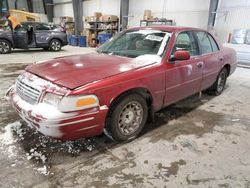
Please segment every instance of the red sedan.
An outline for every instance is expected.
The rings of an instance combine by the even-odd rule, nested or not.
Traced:
[[[13,106],[21,117],[30,125],[45,135],[64,140],[72,140],[84,137],[90,137],[105,133],[111,136],[117,141],[125,141],[135,138],[142,130],[148,117],[163,108],[184,98],[203,90],[207,89],[210,94],[218,95],[222,93],[228,76],[236,70],[236,54],[234,50],[220,46],[211,34],[203,30],[192,28],[155,26],[151,27],[132,28],[119,34],[99,48],[96,53],[63,57],[30,65],[26,68],[24,73],[19,76],[15,84],[8,92],[9,98]]]

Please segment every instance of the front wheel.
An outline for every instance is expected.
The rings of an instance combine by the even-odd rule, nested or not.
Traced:
[[[223,91],[225,87],[226,81],[228,76],[228,72],[226,68],[224,67],[220,72],[215,82],[208,90],[208,94],[215,95],[220,95]]]
[[[10,42],[9,42],[6,40],[4,40],[0,39],[0,53],[2,54],[6,54],[11,53],[11,49],[12,51],[11,46]]]
[[[107,127],[113,139],[119,142],[131,140],[137,137],[138,135],[142,130],[146,122],[148,115],[148,111],[147,104],[145,100],[141,95],[137,94],[129,94],[119,99],[116,102],[114,106],[111,110],[110,116],[107,123],[108,123]]]
[[[58,40],[57,39],[53,39],[50,43],[50,47],[48,48],[52,51],[56,51],[54,52],[60,51],[62,47],[62,43]]]

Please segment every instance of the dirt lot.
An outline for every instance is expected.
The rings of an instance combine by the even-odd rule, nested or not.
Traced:
[[[98,137],[72,142],[62,142],[45,137],[26,126],[3,98],[4,93],[27,64],[31,62],[65,54],[84,53],[90,50],[66,47],[65,52],[51,55],[41,51],[21,52],[27,54],[26,59],[18,59],[22,56],[20,52],[0,57],[0,104],[0,187],[103,187],[172,187],[230,187],[234,188],[239,187],[250,188],[250,99],[250,69],[239,68],[228,80],[226,89],[221,96],[213,97],[204,94],[200,100],[196,95],[168,107],[157,113],[155,123],[148,124],[144,132],[138,139],[126,144],[118,144],[111,141],[102,135]]]

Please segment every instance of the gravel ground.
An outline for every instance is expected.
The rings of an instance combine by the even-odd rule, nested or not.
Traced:
[[[85,48],[65,47],[63,52],[51,53],[38,50],[23,52],[19,51],[6,56],[1,55],[0,78],[0,157],[0,187],[127,187],[174,187],[230,187],[235,188],[241,187],[246,188],[250,187],[250,99],[250,69],[238,68],[234,74],[229,78],[224,93],[216,98],[204,94],[200,99],[195,95],[168,107],[158,112],[154,123],[148,124],[144,132],[138,139],[126,144],[118,144],[111,141],[102,135],[97,137],[71,142],[63,142],[51,139],[40,134],[29,128],[17,115],[3,98],[5,92],[26,65],[35,61],[64,55],[84,53],[93,51]]]

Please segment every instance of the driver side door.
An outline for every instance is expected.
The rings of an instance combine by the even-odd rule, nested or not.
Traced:
[[[186,31],[179,33],[176,37],[175,43],[172,50],[170,60],[168,61],[166,75],[166,92],[165,96],[164,101],[165,106],[178,101],[200,91],[201,88],[202,78],[203,63],[199,57],[199,49],[198,44],[194,36],[192,31]],[[179,50],[184,50],[190,52],[190,59],[186,60],[177,61],[173,60],[171,62],[171,57],[173,57],[175,52]]]
[[[28,49],[28,37],[27,30],[23,28],[20,28],[16,30],[11,31],[13,32],[13,36],[14,48],[27,49]]]

